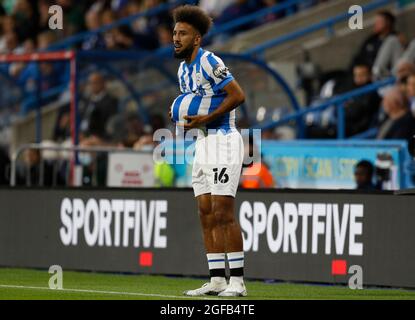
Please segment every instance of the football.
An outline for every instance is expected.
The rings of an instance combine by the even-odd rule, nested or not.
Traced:
[[[201,96],[194,93],[186,93],[178,96],[174,101],[171,106],[171,117],[174,122],[183,122],[187,121],[183,118],[186,116],[190,116],[200,114],[203,105],[203,101],[208,97],[205,98]]]

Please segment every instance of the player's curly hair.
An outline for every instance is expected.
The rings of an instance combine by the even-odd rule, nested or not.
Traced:
[[[176,8],[173,12],[174,23],[182,22],[187,23],[194,27],[201,35],[202,37],[208,33],[213,23],[211,17],[203,10],[197,6],[193,5],[184,5]]]

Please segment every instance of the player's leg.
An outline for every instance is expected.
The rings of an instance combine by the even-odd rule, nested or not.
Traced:
[[[210,194],[204,194],[197,198],[199,213],[200,220],[202,227],[205,249],[208,254],[220,253],[224,253],[224,238],[223,231],[221,227],[217,222],[216,218],[212,210],[212,203]],[[225,277],[224,270],[218,270],[218,272],[213,272],[214,275],[221,276]]]
[[[222,230],[224,246],[228,261],[230,270],[230,280],[227,289],[219,294],[219,296],[246,296],[247,294],[243,279],[244,261],[243,242],[241,230],[240,226],[235,217],[235,198],[231,196],[212,195],[212,210],[216,218],[216,222]]]
[[[211,195],[212,211],[215,218],[215,222],[217,225],[217,229],[221,230],[221,235],[225,244],[223,244],[225,252],[237,252],[243,251],[243,243],[241,230],[240,226],[235,217],[235,198],[231,196]]]
[[[238,131],[226,134],[217,133],[213,144],[216,148],[216,154],[217,156],[215,166],[212,168],[213,174],[209,180],[212,192],[211,193],[212,210],[218,223],[223,231],[225,250],[230,269],[230,279],[228,287],[225,291],[219,294],[221,296],[246,296],[247,294],[243,279],[244,263],[243,241],[240,227],[235,215],[235,198],[241,174],[243,158],[243,142],[242,137]]]
[[[189,296],[212,295],[217,295],[227,288],[227,284],[225,274],[225,261],[224,240],[222,227],[218,224],[215,216],[212,210],[211,194],[203,194],[198,196],[197,197],[198,207],[207,259],[209,268],[210,278],[210,282],[205,284],[199,289],[185,291],[184,294]]]
[[[197,289],[185,291],[184,294],[189,296],[210,295],[216,295],[220,292],[226,289],[227,285],[225,274],[225,256],[223,236],[220,227],[219,229],[214,215],[212,212],[211,195],[210,187],[205,174],[204,167],[206,163],[205,155],[205,138],[197,140],[195,148],[195,156],[192,173],[192,184],[195,196],[197,200],[199,215],[202,227],[202,231],[205,247],[209,269],[211,278],[210,282]]]

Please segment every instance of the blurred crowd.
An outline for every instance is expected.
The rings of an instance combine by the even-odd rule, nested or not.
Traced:
[[[395,17],[390,11],[379,11],[376,15],[372,32],[358,47],[353,56],[348,70],[338,70],[323,75],[318,71],[319,67],[313,64],[308,54],[305,55],[305,64],[298,69],[303,88],[306,92],[308,105],[317,105],[334,96],[343,94],[369,85],[375,82],[392,76],[396,77],[396,85],[375,90],[351,99],[345,102],[344,113],[346,138],[367,133],[370,128],[377,128],[376,139],[401,139],[410,141],[415,132],[415,39],[409,41],[404,34],[395,29],[397,22]],[[322,112],[310,114],[307,119],[308,129],[308,136],[312,138],[336,138],[339,119],[335,107]],[[320,86],[312,86],[316,79],[320,81]],[[303,70],[309,70],[308,74]]]
[[[23,0],[4,0],[0,5],[0,53],[14,53],[29,52],[35,49],[45,49],[40,45],[39,35],[49,30],[49,6],[58,5],[63,8],[63,30],[54,30],[55,36],[60,39],[85,31],[92,31],[126,17],[138,14],[157,7],[166,2],[176,2],[172,0],[86,0],[82,1],[68,0],[41,0],[37,1]],[[172,19],[171,12],[165,11],[145,18],[137,19],[128,24],[89,37],[79,45],[83,50],[104,49],[112,50],[121,49],[132,49],[151,50],[171,44],[172,34]],[[288,0],[200,0],[199,5],[211,14],[217,26],[262,9],[287,1]],[[283,17],[287,15],[327,0],[305,0],[293,8],[288,9],[277,14],[270,14],[254,22],[248,23],[240,27],[237,31],[243,31]],[[228,35],[233,35],[235,31],[230,31]]]
[[[166,127],[164,116],[156,113],[149,115],[149,121],[146,125],[136,111],[123,110],[118,99],[108,87],[106,75],[98,71],[94,71],[89,76],[86,84],[81,92],[79,103],[79,113],[81,121],[79,129],[79,147],[110,147],[116,149],[133,149],[139,151],[152,151],[155,146],[153,139],[153,135],[156,130]],[[39,186],[66,185],[70,182],[70,162],[72,158],[72,153],[61,151],[47,150],[43,151],[28,149],[23,153],[17,169],[16,181],[17,185]],[[107,153],[93,152],[79,153],[79,164],[83,167],[82,186],[106,186],[107,180],[107,166],[108,158]],[[72,147],[70,112],[70,106],[67,104],[59,109],[53,131],[52,140],[42,141],[43,147]],[[10,167],[10,161],[5,150],[4,155],[0,151],[0,166]],[[168,182],[164,178],[165,186],[173,186],[173,177]],[[4,181],[0,180],[0,184],[7,183],[8,179],[4,179]]]
[[[95,30],[123,18],[153,9],[169,1],[163,0],[88,0],[83,1],[65,0],[5,0],[0,3],[0,54],[14,53],[19,54],[45,50],[58,41],[81,32]],[[79,104],[80,116],[80,145],[84,147],[107,146],[140,150],[148,150],[154,147],[152,135],[155,130],[166,126],[164,115],[151,114],[149,123],[145,125],[136,112],[121,111],[120,103],[115,95],[110,92],[107,85],[107,76],[99,72],[92,72],[88,78],[86,88],[82,90]],[[151,50],[166,46],[171,44],[173,23],[171,13],[167,11],[145,18],[137,19],[128,24],[89,37],[77,46],[84,50]],[[21,114],[26,114],[36,106],[36,95],[40,87],[42,92],[68,82],[68,63],[16,63],[0,65],[0,71],[9,76],[22,88],[27,98],[33,95],[33,103],[23,104],[20,109]],[[17,184],[36,185],[40,183],[47,185],[64,184],[68,182],[68,154],[59,155],[55,152],[41,152],[34,150],[27,150],[18,169]],[[282,3],[288,0],[200,0],[198,4],[212,16],[217,27],[239,17]],[[46,146],[71,146],[69,103],[59,109],[51,141],[43,141]],[[284,17],[297,11],[313,6],[323,0],[307,0],[294,7],[276,14],[270,14],[258,20],[241,26],[237,31],[243,31]],[[57,4],[63,8],[63,30],[49,30],[49,7]],[[105,157],[95,155],[99,161],[87,156],[79,157],[86,173],[98,170],[94,166],[105,168]],[[1,149],[1,169],[11,166],[6,150]],[[105,184],[105,174],[100,174],[98,185]],[[86,176],[84,184],[92,183],[91,177]],[[56,97],[42,99],[44,105]],[[229,31],[226,36],[233,36],[235,31]],[[13,100],[6,91],[6,100]],[[4,182],[10,178],[1,174]],[[56,159],[63,160],[57,163]]]
[[[298,66],[300,82],[307,95],[307,105],[316,105],[329,98],[361,88],[392,75],[396,77],[397,84],[381,90],[373,91],[346,102],[344,110],[346,138],[362,134],[375,127],[374,139],[405,139],[410,141],[415,132],[415,39],[411,41],[396,29],[396,19],[390,11],[379,11],[376,16],[372,33],[361,43],[351,59],[349,69],[321,75],[318,66],[314,65],[306,51],[303,64]],[[59,39],[84,30],[94,30],[121,18],[153,8],[161,4],[162,0],[112,1],[103,0],[87,1],[58,0],[54,1],[42,0],[35,2],[27,0],[4,1],[0,7],[1,26],[0,53],[19,53],[45,49]],[[118,99],[108,88],[106,75],[95,70],[88,76],[86,89],[82,90],[79,104],[80,116],[80,145],[85,147],[108,146],[119,148],[129,148],[145,151],[155,147],[152,136],[157,129],[166,127],[164,114],[151,114],[149,123],[145,124],[136,111],[132,113],[121,108]],[[88,38],[80,45],[84,50],[107,49],[154,49],[171,44],[172,21],[170,13],[166,12],[147,19],[140,19],[127,26],[122,26]],[[44,91],[67,81],[64,77],[69,72],[62,72],[63,65],[46,63],[13,63],[4,70],[29,92],[35,92],[38,84]],[[19,169],[18,184],[28,184],[27,177],[38,183],[41,175],[45,184],[63,184],[68,182],[68,156],[62,164],[55,165],[56,155],[50,154],[51,165],[45,164],[42,175],[39,171],[40,154],[30,149],[24,156],[24,165]],[[241,16],[284,1],[270,0],[253,1],[249,0],[202,0],[198,3],[213,16],[217,26]],[[319,113],[314,113],[306,118],[308,138],[336,138],[338,117],[335,107]],[[70,118],[69,105],[65,105],[59,111],[50,145],[70,145]],[[48,9],[51,4],[59,4],[64,8],[65,26],[62,36],[48,29]],[[85,169],[85,184],[92,183],[91,175],[105,167],[107,158],[96,154],[94,159],[82,156],[80,160]],[[274,181],[267,164],[263,163],[263,169],[258,177],[242,181],[242,187],[275,187],[279,181]],[[283,12],[277,15],[270,15],[259,21],[243,26],[237,30],[245,30],[284,17],[289,12]],[[280,130],[263,130],[262,139],[279,139],[287,134]],[[303,1],[295,10],[314,5],[320,1]],[[0,166],[7,166],[7,155],[0,152]],[[104,171],[96,184],[105,185]],[[363,163],[364,169],[369,172],[368,165]],[[239,124],[244,127],[243,118]]]

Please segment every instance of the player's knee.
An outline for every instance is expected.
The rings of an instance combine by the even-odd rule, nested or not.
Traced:
[[[212,212],[211,208],[199,208],[199,216],[202,226],[204,230],[210,230],[215,227],[217,223],[214,215]]]
[[[206,218],[212,214],[212,211],[210,206],[199,206],[199,216],[202,218]]]
[[[230,224],[234,222],[234,219],[233,212],[229,212],[228,210],[224,210],[223,208],[214,208],[214,210],[213,212],[216,220],[218,224],[223,225]]]

